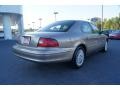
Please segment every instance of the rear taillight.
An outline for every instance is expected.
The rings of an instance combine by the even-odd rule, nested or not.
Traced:
[[[57,40],[49,38],[40,38],[38,43],[37,47],[58,47],[59,46],[59,42],[58,44]]]

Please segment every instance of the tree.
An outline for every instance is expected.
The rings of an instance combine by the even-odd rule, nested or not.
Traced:
[[[110,31],[110,29],[114,30],[118,30],[119,29],[120,31],[120,17],[113,17],[109,19],[104,19],[102,23],[103,23],[103,27],[104,31],[105,29],[109,29]],[[98,21],[93,23],[96,25],[100,30],[101,28],[101,21]]]

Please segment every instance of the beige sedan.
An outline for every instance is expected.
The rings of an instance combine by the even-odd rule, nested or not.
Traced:
[[[27,33],[19,38],[17,41],[16,45],[13,46],[13,48],[15,55],[25,59],[37,62],[55,62],[64,61],[68,61],[72,62],[73,66],[77,67],[81,67],[83,64],[86,58],[85,57],[91,53],[98,51],[107,51],[108,45],[108,40],[106,35],[100,33],[96,26],[86,21],[78,20],[65,20],[63,21],[58,21],[47,26],[36,32]]]

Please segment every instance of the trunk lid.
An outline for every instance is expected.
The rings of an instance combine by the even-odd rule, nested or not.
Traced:
[[[20,38],[20,44],[27,46],[36,47],[37,47],[37,45],[39,41],[40,38],[49,38],[57,40],[59,44],[59,47],[63,47],[67,46],[63,43],[66,43],[69,39],[68,35],[67,34],[66,36],[67,32],[29,32],[31,33],[27,33]]]

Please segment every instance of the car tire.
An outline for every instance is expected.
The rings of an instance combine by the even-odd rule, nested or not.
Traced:
[[[102,50],[103,52],[107,52],[108,50],[108,42],[107,39]]]
[[[85,49],[82,47],[78,47],[75,51],[75,52],[72,59],[72,63],[74,68],[79,68],[83,66],[85,59],[86,54],[85,53]]]

